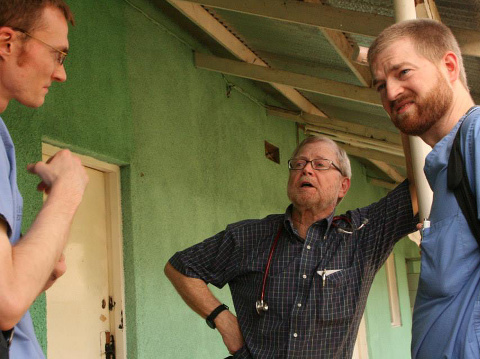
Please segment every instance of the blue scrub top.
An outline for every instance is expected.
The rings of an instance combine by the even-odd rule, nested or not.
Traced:
[[[8,233],[11,244],[15,244],[20,238],[22,218],[23,200],[17,186],[16,163],[14,145],[7,129],[2,119],[0,117],[0,214],[8,225]],[[35,335],[32,320],[28,311],[15,327],[15,332],[10,351],[10,359],[33,359],[44,358],[44,355]]]
[[[453,193],[447,189],[447,165],[454,137],[461,122],[466,121],[461,130],[461,146],[464,156],[471,187],[479,205],[480,203],[480,165],[476,163],[476,158],[480,159],[480,107],[474,107],[464,116],[448,135],[436,144],[426,159],[425,172],[429,183],[434,193],[434,197],[430,216],[431,226],[425,230],[421,246],[422,253],[420,278],[413,316],[412,343],[412,359],[453,358],[480,359],[480,304],[479,300],[480,280],[480,252],[477,242],[470,229]]]

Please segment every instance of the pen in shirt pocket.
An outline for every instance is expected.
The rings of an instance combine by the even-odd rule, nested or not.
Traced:
[[[327,277],[332,274],[333,274],[342,270],[343,269],[332,269],[330,270],[324,269],[322,270],[318,270],[317,273],[318,274],[322,277],[323,286],[325,286]]]
[[[425,218],[422,224],[421,234],[421,238],[423,241],[425,229],[430,228],[430,224],[431,224],[429,220],[426,218]]]

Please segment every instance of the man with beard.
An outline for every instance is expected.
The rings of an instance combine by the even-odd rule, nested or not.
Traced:
[[[431,228],[425,228],[421,246],[422,252],[421,274],[413,316],[412,347],[412,357],[416,359],[427,358],[480,358],[480,250],[454,195],[447,187],[447,168],[450,152],[456,133],[460,130],[460,142],[470,186],[478,204],[480,200],[480,108],[475,106],[469,92],[460,49],[450,30],[439,22],[423,19],[398,23],[384,30],[370,47],[368,58],[374,78],[374,84],[381,97],[383,105],[395,125],[405,134],[419,136],[433,148],[426,159],[424,169],[429,183],[434,193],[434,198],[430,216]]]
[[[187,304],[207,321],[209,327],[218,329],[227,348],[234,358],[337,358],[351,358],[360,321],[366,304],[367,296],[375,275],[387,258],[396,242],[416,229],[417,219],[414,215],[417,211],[413,187],[409,189],[408,182],[403,183],[378,202],[367,207],[351,211],[341,216],[334,216],[335,207],[346,194],[350,186],[351,171],[348,155],[332,141],[324,137],[312,136],[300,143],[288,162],[289,174],[287,193],[292,203],[283,214],[270,215],[260,220],[248,220],[229,225],[225,230],[206,240],[174,255],[164,269],[166,274]],[[237,316],[215,298],[208,288],[207,282],[220,288],[229,283]]]

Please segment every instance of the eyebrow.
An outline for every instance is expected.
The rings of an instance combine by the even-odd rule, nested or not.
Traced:
[[[395,65],[388,69],[387,73],[389,73],[393,71],[396,71],[402,67],[403,67],[406,65],[408,65],[410,67],[418,68],[414,64],[407,61],[406,61]],[[374,87],[380,82],[384,82],[384,80],[379,80],[375,78],[374,78],[372,82],[372,86]]]

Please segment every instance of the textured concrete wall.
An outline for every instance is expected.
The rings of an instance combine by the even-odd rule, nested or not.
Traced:
[[[194,68],[192,50],[202,48],[180,30],[149,2],[142,0],[133,1],[148,17],[123,0],[84,0],[70,2],[77,18],[77,26],[70,31],[71,53],[65,66],[69,77],[66,84],[53,86],[45,105],[36,111],[12,104],[3,116],[17,145],[20,187],[25,199],[25,230],[43,201],[35,191],[36,179],[26,173],[23,169],[27,163],[41,158],[41,140],[59,145],[66,145],[80,153],[90,155],[122,166],[122,202],[124,218],[124,252],[125,258],[127,338],[129,358],[221,358],[227,354],[217,332],[207,328],[204,322],[183,303],[163,274],[163,266],[173,253],[223,229],[227,223],[247,218],[259,218],[271,213],[281,213],[289,203],[285,191],[287,178],[286,161],[295,145],[296,129],[292,122],[266,116],[262,107],[235,90],[227,97],[225,80],[221,75]],[[381,197],[386,192],[367,183],[365,169],[353,160],[354,178],[352,189],[341,205],[341,210],[365,205]],[[388,315],[388,303],[384,299],[386,287],[376,280],[374,291],[376,314],[369,317],[369,335],[376,336],[375,328],[381,320],[377,314],[380,310]],[[46,346],[45,304],[43,295],[34,306],[33,311],[37,332],[42,344]],[[396,350],[407,347],[397,332],[384,328],[378,335],[391,332],[392,342],[375,341],[375,345]],[[281,166],[264,158],[263,140],[271,142],[280,148]],[[256,98],[265,102],[265,95],[250,83],[236,79],[229,79]],[[231,305],[229,290],[215,291],[222,300]],[[399,278],[400,285],[406,285],[406,279]],[[371,354],[371,358],[385,358]]]

